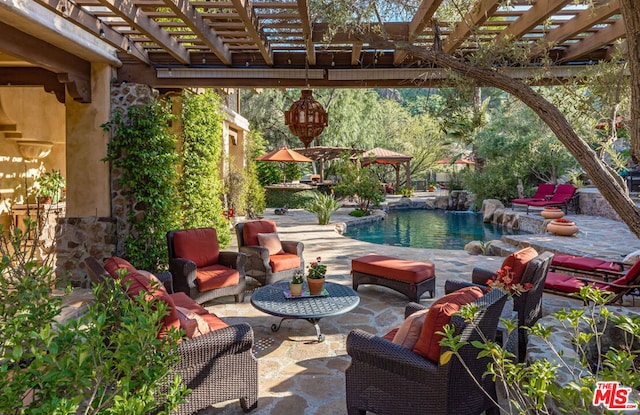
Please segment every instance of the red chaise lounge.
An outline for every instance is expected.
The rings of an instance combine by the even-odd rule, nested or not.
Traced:
[[[577,188],[571,184],[561,184],[556,187],[556,189],[552,196],[547,200],[537,201],[533,201],[526,203],[527,207],[527,215],[530,207],[537,207],[556,206],[564,208],[565,214],[568,210],[569,204],[573,201]]]
[[[584,277],[574,276],[553,272],[548,272],[544,287],[546,291],[556,294],[565,295],[572,295],[580,292],[581,288],[589,284],[598,290],[602,290],[615,294],[608,303],[614,303],[622,300],[623,296],[630,293],[633,289],[640,288],[640,261],[638,261],[625,273],[619,278],[611,282],[607,282],[600,279],[595,279]]]
[[[528,205],[529,202],[540,201],[544,201],[553,195],[556,186],[557,185],[553,184],[544,183],[539,185],[535,193],[532,197],[528,198],[519,198],[511,200],[512,206],[513,204],[524,205]]]

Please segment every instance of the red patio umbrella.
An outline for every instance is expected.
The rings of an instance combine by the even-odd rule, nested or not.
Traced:
[[[277,149],[256,158],[257,161],[277,162],[281,163],[292,162],[312,162],[313,160],[297,152],[286,147],[282,147],[284,148]],[[286,175],[283,174],[283,184],[286,180]],[[283,170],[284,172],[284,164],[282,164]]]

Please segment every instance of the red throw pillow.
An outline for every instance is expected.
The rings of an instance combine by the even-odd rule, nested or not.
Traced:
[[[216,230],[212,228],[201,228],[197,229],[191,229],[175,232],[173,235],[173,246],[176,257],[186,259],[195,262],[197,268],[205,267],[211,265],[217,264],[219,259],[219,244]]]
[[[122,268],[126,269],[127,273],[138,271],[134,266],[127,261],[121,258],[117,257],[112,257],[105,260],[104,268],[109,274],[114,279],[119,277],[118,273],[118,269]]]
[[[259,220],[257,221],[252,221],[244,223],[243,232],[243,238],[245,246],[254,246],[259,245],[258,237],[258,233],[272,233],[277,232],[276,226],[275,222],[267,220]]]
[[[528,247],[511,254],[504,260],[502,264],[501,269],[508,267],[510,268],[513,274],[513,284],[517,284],[520,283],[528,262],[539,255],[533,247]]]
[[[421,330],[419,339],[413,349],[414,352],[436,362],[439,360],[440,352],[440,342],[443,336],[437,332],[443,332],[443,327],[449,323],[452,316],[455,313],[464,305],[468,304],[478,299],[483,296],[483,291],[478,287],[466,287],[444,296],[438,300],[430,307]]]

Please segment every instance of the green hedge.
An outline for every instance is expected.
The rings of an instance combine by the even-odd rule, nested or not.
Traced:
[[[266,206],[269,208],[280,208],[286,205],[293,209],[298,208],[304,208],[308,203],[314,199],[314,195],[316,192],[312,190],[293,190],[271,189],[266,189]]]

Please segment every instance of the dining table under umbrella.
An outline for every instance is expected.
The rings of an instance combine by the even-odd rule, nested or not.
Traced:
[[[285,167],[284,163],[293,162],[312,162],[313,160],[287,147],[272,150],[272,151],[258,157],[255,160],[259,161],[274,162],[282,163],[283,172],[285,172]],[[283,183],[286,182],[286,173],[283,173]]]

